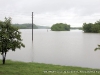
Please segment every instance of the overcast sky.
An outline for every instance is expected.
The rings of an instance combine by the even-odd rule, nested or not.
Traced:
[[[71,27],[77,27],[82,26],[82,25],[84,22],[89,23],[89,22],[93,23],[98,20],[100,19],[100,0],[0,0],[0,20],[2,20],[3,21],[5,17],[11,17],[12,19],[12,23],[20,23],[18,24],[27,23],[31,23],[32,19],[31,14],[32,16],[32,12],[34,12],[34,22],[36,25],[51,26],[56,23],[66,23],[71,25]]]

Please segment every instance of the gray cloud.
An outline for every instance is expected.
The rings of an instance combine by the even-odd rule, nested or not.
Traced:
[[[100,12],[100,0],[23,0],[19,1],[17,8],[18,6],[21,12],[21,10],[25,12],[26,12],[30,11],[29,12],[33,11],[37,13],[53,12],[55,12],[61,10],[66,10],[66,11],[72,8],[76,8],[76,10],[80,9],[81,11],[83,8],[83,12],[80,13],[84,15],[85,14],[91,14],[96,12]]]
[[[18,12],[24,12],[22,13],[27,12],[32,12],[33,11],[37,13],[41,13],[44,12],[42,13],[46,12],[50,12],[62,10],[67,10],[74,7],[75,8],[80,9],[84,9],[84,11],[82,12],[86,13],[84,12],[88,13],[86,12],[91,13],[96,12],[100,12],[99,8],[100,10],[100,0],[8,0],[10,1],[4,0],[0,0],[0,6],[2,10],[4,10],[13,11],[11,10]]]
[[[9,17],[9,16],[13,18],[13,23],[18,23],[31,22],[31,13],[33,10],[34,14],[34,21],[36,24],[45,25],[52,25],[54,23],[59,22],[63,22],[72,24],[72,26],[78,25],[76,26],[82,25],[82,22],[93,22],[99,19],[100,15],[100,0],[8,0],[10,1],[6,0],[0,0],[0,16],[1,14],[0,20],[2,20],[5,16],[8,17]]]

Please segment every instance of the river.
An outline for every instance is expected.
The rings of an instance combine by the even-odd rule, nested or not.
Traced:
[[[7,58],[5,59],[8,59],[16,61],[33,62],[43,63],[59,65],[74,66],[84,67],[93,68],[100,68],[100,51],[94,51],[94,50],[100,42],[100,34],[98,33],[84,33],[83,31],[79,30],[63,31],[57,31],[59,32],[48,30],[48,33],[46,29],[34,29],[33,32],[33,46],[32,43],[32,36],[31,29],[23,29],[19,31],[23,32],[22,33],[22,35],[23,43],[24,43],[26,47],[24,48],[18,49],[17,48],[15,52],[9,51],[7,54]],[[1,58],[2,58],[1,54],[0,57]]]

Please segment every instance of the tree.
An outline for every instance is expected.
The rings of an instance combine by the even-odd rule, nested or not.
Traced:
[[[100,31],[100,25],[96,24],[94,24],[93,26],[92,24],[91,31],[91,32],[95,33],[99,33]]]
[[[57,23],[53,25],[52,24],[51,30],[54,31],[69,31],[70,29],[70,25],[65,24],[61,23]]]
[[[89,23],[87,24],[88,23],[83,23],[83,30],[84,32],[95,33],[100,33],[100,20],[96,21],[93,25],[93,23]]]
[[[26,46],[20,41],[22,41],[21,37],[21,33],[18,29],[18,28],[13,26],[11,23],[11,18],[5,18],[5,19],[4,23],[3,21],[0,21],[0,51],[3,58],[2,62],[3,62],[4,65],[5,63],[6,55],[9,50],[15,51],[16,47],[17,48],[21,49],[19,48],[24,47]]]
[[[91,32],[92,23],[87,23],[89,24],[83,23],[83,31],[86,32]]]

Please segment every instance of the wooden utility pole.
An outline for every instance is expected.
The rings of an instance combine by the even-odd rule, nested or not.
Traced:
[[[32,13],[32,43],[33,41],[33,11]]]
[[[32,63],[33,61],[33,11],[32,13]]]

